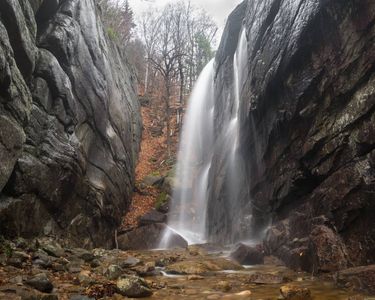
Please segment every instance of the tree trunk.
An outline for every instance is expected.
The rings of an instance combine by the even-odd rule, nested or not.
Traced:
[[[180,83],[180,92],[178,113],[179,115],[178,125],[181,130],[182,124],[183,113],[184,101],[184,84],[185,86],[184,78],[185,80],[184,76],[182,60],[183,59],[179,58],[179,65]]]
[[[170,78],[168,77],[165,78],[166,90],[165,101],[165,105],[166,119],[165,117],[166,125],[166,136],[167,148],[168,158],[172,157],[171,156],[171,148],[170,129],[170,96],[171,91],[170,82]]]
[[[147,56],[146,67],[145,76],[144,91],[144,95],[147,96],[148,89],[149,67],[150,65],[149,60],[149,56]]]

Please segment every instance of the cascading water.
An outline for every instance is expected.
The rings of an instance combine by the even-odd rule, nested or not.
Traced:
[[[173,199],[169,216],[169,226],[180,234],[190,243],[200,243],[205,241],[206,237],[206,219],[207,197],[208,179],[211,163],[212,155],[214,110],[213,103],[213,90],[214,60],[211,60],[202,72],[197,81],[191,96],[189,102],[182,134],[176,172],[176,177],[175,188],[173,192]]]
[[[233,60],[233,105],[231,117],[225,137],[222,146],[228,152],[227,171],[226,188],[228,191],[229,197],[226,201],[230,202],[227,208],[228,219],[230,219],[230,236],[226,237],[227,242],[234,242],[234,240],[241,238],[241,226],[244,220],[242,219],[246,217],[239,212],[243,212],[241,189],[245,175],[245,171],[243,169],[243,165],[239,151],[240,135],[240,102],[243,83],[247,68],[247,46],[246,31],[242,28],[240,35],[237,48]]]
[[[222,134],[214,134],[214,118],[215,112],[214,89],[214,76],[215,68],[213,59],[203,70],[195,86],[189,102],[182,133],[176,173],[175,186],[169,217],[168,225],[186,239],[189,244],[202,243],[208,238],[207,234],[206,221],[208,201],[210,195],[209,186],[211,171],[211,167],[215,149],[225,152],[223,165],[226,170],[226,185],[231,199],[226,199],[225,213],[229,215],[228,222],[233,232],[238,229],[240,220],[236,214],[240,201],[240,190],[241,178],[244,174],[239,156],[240,130],[239,126],[240,110],[240,99],[247,62],[247,43],[245,30],[241,30],[237,50],[234,55],[233,68],[233,90],[227,102],[232,104],[228,112],[229,116],[221,127],[225,129]],[[168,236],[165,235],[159,248],[166,248],[168,244]]]

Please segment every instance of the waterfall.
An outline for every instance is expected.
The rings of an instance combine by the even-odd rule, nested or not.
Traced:
[[[226,201],[227,213],[231,222],[230,226],[232,231],[237,231],[241,220],[235,215],[239,208],[240,198],[240,184],[244,175],[239,157],[240,131],[240,99],[247,62],[247,43],[245,30],[241,30],[237,49],[233,58],[233,86],[227,103],[231,105],[228,110],[229,119],[227,117],[221,127],[225,130],[221,133],[214,133],[215,102],[214,95],[214,81],[215,67],[214,60],[211,60],[202,72],[196,83],[188,103],[188,107],[182,132],[172,200],[169,216],[168,225],[182,236],[191,244],[204,243],[209,238],[206,226],[207,210],[210,193],[209,185],[213,160],[215,150],[224,151],[224,162],[226,173],[226,184],[230,197]],[[168,244],[168,238],[166,235],[161,243],[161,248]],[[219,222],[222,220],[214,220]]]
[[[190,243],[201,243],[205,241],[206,237],[206,218],[208,179],[211,164],[213,139],[213,121],[214,117],[213,96],[213,92],[214,60],[211,60],[203,70],[196,83],[190,98],[182,133],[176,171],[175,186],[173,193],[173,200],[171,206],[168,225],[184,237]]]
[[[246,174],[243,167],[243,163],[239,152],[240,142],[240,112],[241,94],[246,73],[247,67],[247,46],[246,31],[242,28],[240,35],[236,51],[233,58],[233,106],[230,120],[228,126],[226,124],[227,130],[222,147],[228,153],[227,170],[226,189],[228,192],[228,198],[224,200],[227,202],[226,209],[227,218],[230,220],[229,227],[229,236],[225,238],[227,242],[233,242],[242,238],[242,232],[241,227],[245,219],[249,216],[245,216],[242,201],[243,196],[241,193],[243,184],[248,185],[244,180]]]

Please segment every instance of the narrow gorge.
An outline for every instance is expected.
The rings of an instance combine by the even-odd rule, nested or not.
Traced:
[[[0,299],[61,299],[73,300],[134,298],[173,299],[219,299],[354,300],[371,299],[375,292],[375,2],[371,0],[244,0],[229,15],[217,50],[189,92],[183,124],[179,124],[184,88],[166,76],[166,84],[155,84],[166,106],[166,117],[160,117],[146,91],[150,65],[158,62],[148,52],[136,53],[146,59],[144,84],[134,52],[119,46],[117,33],[104,22],[104,1],[88,0],[0,0]],[[149,165],[158,165],[160,169],[138,180],[139,153],[150,149],[142,141],[149,126],[160,126],[164,127],[150,132],[155,141],[165,134],[167,147],[147,158]],[[174,70],[160,71],[161,76],[176,73],[183,84],[182,54],[178,54]],[[172,134],[179,136],[179,149],[176,160],[170,153]],[[180,102],[173,116],[172,92],[180,88]],[[141,196],[152,198],[156,192],[157,196],[146,208],[137,203]],[[136,210],[144,213],[131,222],[126,219]],[[166,44],[160,55],[172,52],[174,47]],[[151,119],[141,125],[146,107]],[[168,117],[177,123],[175,132]],[[167,19],[170,25],[178,19]],[[165,67],[171,67],[164,56]]]

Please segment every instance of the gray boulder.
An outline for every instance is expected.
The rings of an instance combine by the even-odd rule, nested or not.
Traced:
[[[243,265],[250,265],[263,264],[264,262],[264,253],[260,250],[255,247],[249,246],[242,243],[238,243],[240,244],[237,244],[234,250],[230,253],[230,257],[239,263]]]
[[[151,210],[151,211],[147,213],[139,218],[139,225],[143,226],[144,225],[152,224],[157,223],[165,223],[167,219],[167,216],[163,213],[160,212],[156,210]]]
[[[152,295],[152,291],[149,287],[145,280],[139,277],[133,276],[126,276],[119,279],[118,279],[116,284],[117,290],[118,293],[124,296],[131,298],[139,298],[148,297]]]
[[[42,273],[37,275],[25,281],[25,284],[30,286],[42,292],[49,293],[51,293],[53,289],[53,285],[49,279],[48,278],[46,274]]]
[[[188,244],[182,237],[173,231],[165,224],[157,223],[143,226],[119,236],[118,239],[119,248],[123,250],[137,250],[156,249],[160,247],[163,240],[166,236],[169,236],[168,242],[164,246],[167,248],[187,248]]]

